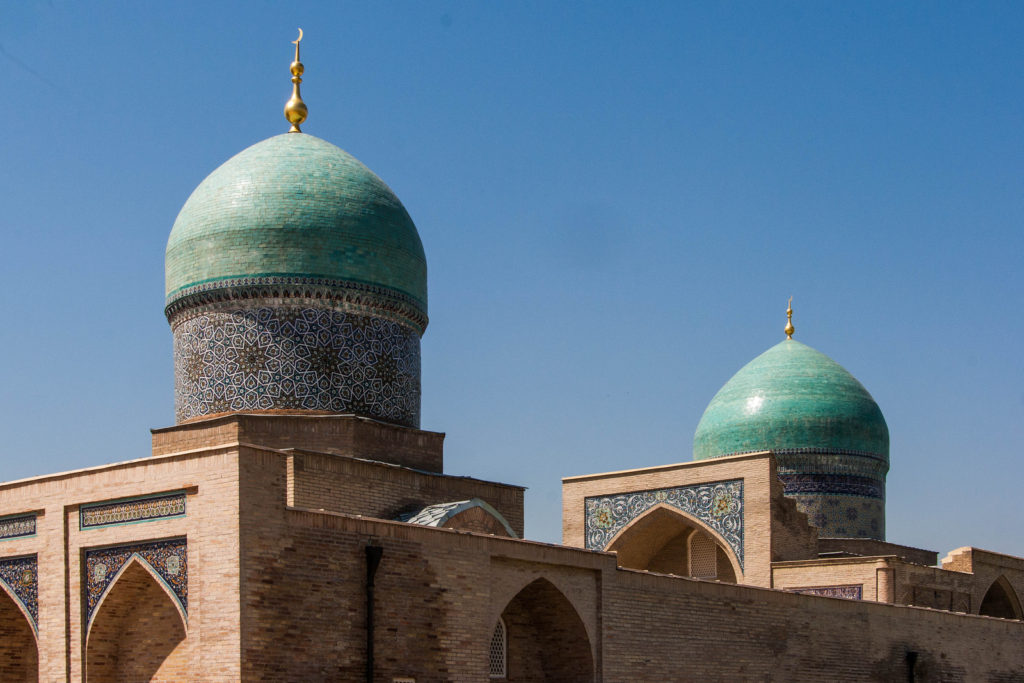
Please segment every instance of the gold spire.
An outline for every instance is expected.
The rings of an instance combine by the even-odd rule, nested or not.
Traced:
[[[299,60],[299,45],[303,37],[303,30],[299,27],[299,38],[293,42],[295,46],[295,57],[290,66],[290,71],[292,75],[293,91],[291,98],[287,102],[284,109],[285,117],[291,125],[290,132],[301,133],[299,125],[306,120],[308,113],[307,107],[301,98],[299,85],[302,80],[301,76],[304,72],[304,66]]]
[[[795,329],[792,323],[792,316],[793,312],[791,304],[793,299],[792,295],[789,300],[786,313],[787,315],[787,324],[784,330],[785,334],[787,335],[787,339],[792,339],[792,336],[795,331]]]

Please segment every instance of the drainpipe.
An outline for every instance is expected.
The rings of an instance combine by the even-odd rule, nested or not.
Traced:
[[[366,662],[365,679],[366,683],[373,683],[374,664],[374,578],[383,554],[383,548],[379,546],[366,546],[366,653]]]

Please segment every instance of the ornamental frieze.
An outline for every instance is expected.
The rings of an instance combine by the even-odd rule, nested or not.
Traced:
[[[585,544],[588,549],[604,550],[620,530],[655,506],[664,505],[678,510],[702,522],[719,534],[734,553],[742,570],[744,561],[743,494],[743,480],[731,480],[710,483],[585,498]]]

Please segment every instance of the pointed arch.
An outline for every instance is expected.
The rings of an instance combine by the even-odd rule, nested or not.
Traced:
[[[112,579],[96,605],[86,629],[86,680],[90,683],[127,680],[186,680],[189,675],[189,647],[186,617],[182,606],[174,594],[151,565],[138,554],[133,554]]]
[[[150,575],[157,585],[161,587],[171,601],[181,619],[183,628],[187,631],[187,613],[180,599],[173,589],[168,584],[152,564],[136,552],[128,558],[107,585],[100,596],[88,619],[86,634],[87,638],[98,613],[113,588],[124,574],[133,564],[137,564]]]
[[[585,624],[573,604],[555,585],[545,578],[538,578],[527,584],[507,604],[498,620],[504,624],[507,652],[505,676],[496,680],[513,680],[534,683],[550,681],[564,683],[591,683],[594,679],[594,664],[592,647]]]
[[[32,630],[33,638],[38,638],[38,628],[35,616],[30,609],[10,584],[0,575],[0,589],[11,601],[24,618]]]
[[[0,593],[0,681],[38,681],[38,646],[35,625],[24,604],[4,581],[0,581],[0,585],[3,589]]]
[[[714,542],[717,549],[716,562],[719,578],[735,583],[742,574],[742,568],[738,558],[725,538],[715,530],[699,519],[670,505],[659,503],[632,520],[612,537],[604,550],[618,553],[620,566],[636,569],[691,575],[689,551],[697,534],[702,534]],[[674,564],[675,570],[670,569]]]
[[[1009,582],[1004,575],[1000,575],[990,586],[982,600],[979,609],[979,614],[1007,619],[1021,620],[1024,616],[1018,596]]]

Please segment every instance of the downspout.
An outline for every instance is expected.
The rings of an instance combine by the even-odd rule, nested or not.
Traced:
[[[366,683],[373,683],[374,666],[374,578],[383,554],[383,548],[379,546],[366,546],[366,654],[366,662],[365,679]]]

